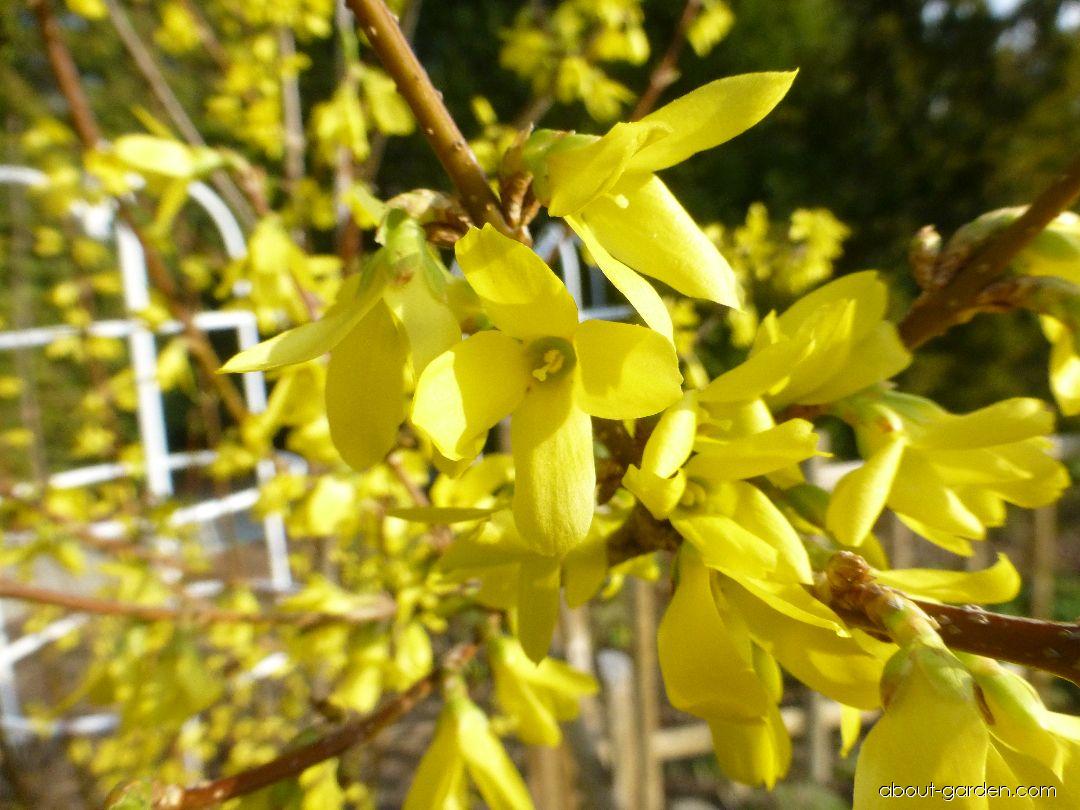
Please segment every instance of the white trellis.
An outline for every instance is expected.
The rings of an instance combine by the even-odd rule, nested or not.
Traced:
[[[60,338],[79,334],[126,339],[137,393],[137,420],[147,489],[154,499],[172,496],[174,471],[209,464],[216,456],[216,451],[174,452],[169,450],[162,391],[157,378],[157,338],[181,333],[182,324],[169,320],[153,330],[135,316],[128,319],[99,321],[82,330],[64,325],[0,332],[0,351],[41,348]],[[22,716],[14,668],[16,663],[77,628],[87,619],[81,616],[68,617],[13,642],[7,637],[3,605],[0,599],[0,709],[4,726],[16,732],[39,731],[99,731],[111,726],[111,715],[78,718],[46,729]],[[88,236],[103,242],[115,241],[127,311],[136,315],[150,307],[150,294],[143,248],[130,228],[115,219],[112,206],[78,204],[71,210]],[[245,257],[247,244],[235,219],[220,198],[204,184],[195,181],[188,186],[189,196],[206,211],[221,237],[226,254],[233,260]],[[220,498],[205,499],[178,510],[170,517],[172,526],[204,524],[219,517],[249,510],[258,499],[258,487],[251,487]],[[281,514],[270,514],[262,522],[272,590],[285,591],[292,587],[284,522]],[[194,327],[206,332],[224,330],[235,331],[240,349],[255,345],[259,339],[255,315],[249,311],[234,310],[218,312],[199,312],[194,317]],[[130,476],[135,472],[128,464],[102,463],[53,473],[47,480],[52,489],[74,488]],[[48,176],[30,167],[0,165],[0,183],[31,188],[45,185]],[[246,406],[251,413],[263,412],[267,404],[265,380],[261,372],[243,374],[242,386]],[[103,520],[87,528],[102,540],[120,536],[123,525]],[[256,467],[257,483],[264,483],[275,475],[275,461],[264,458]]]

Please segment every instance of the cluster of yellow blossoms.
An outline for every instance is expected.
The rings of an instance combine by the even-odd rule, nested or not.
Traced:
[[[855,787],[858,807],[877,806],[870,786],[892,782],[1018,780],[1067,786],[1077,738],[1075,721],[1048,713],[1020,680],[986,660],[952,655],[909,605],[896,608],[913,631],[883,641],[850,627],[814,593],[828,559],[836,551],[856,546],[875,566],[877,580],[919,598],[992,604],[1015,596],[1019,577],[1005,558],[979,573],[890,571],[871,529],[886,506],[923,537],[961,555],[1004,519],[1005,502],[1033,508],[1056,499],[1069,479],[1048,451],[1053,418],[1041,402],[1017,398],[959,417],[889,384],[912,360],[886,316],[888,288],[872,271],[843,277],[761,320],[747,360],[699,389],[684,390],[669,311],[647,276],[689,296],[738,307],[738,286],[728,264],[655,173],[725,141],[755,124],[782,99],[795,74],[767,72],[714,81],[635,123],[618,124],[601,137],[541,130],[530,137],[518,158],[533,175],[538,198],[577,233],[594,261],[647,325],[582,320],[562,281],[533,251],[488,226],[471,229],[455,246],[463,278],[451,277],[417,222],[397,208],[382,211],[376,252],[321,319],[279,335],[231,359],[225,370],[247,371],[313,361],[327,353],[326,402],[331,436],[343,459],[360,470],[378,464],[395,445],[406,423],[443,473],[431,488],[432,506],[393,511],[402,518],[456,526],[456,538],[438,564],[447,579],[479,584],[474,601],[509,613],[515,635],[488,639],[498,702],[526,742],[550,744],[591,682],[547,658],[562,589],[571,605],[590,599],[609,574],[604,541],[634,507],[669,525],[682,539],[674,574],[677,584],[657,638],[664,680],[673,705],[709,721],[720,765],[733,779],[771,786],[788,768],[792,750],[779,710],[783,670],[845,706],[844,745],[858,738],[860,711],[880,708],[885,684],[887,712],[865,742]],[[421,764],[406,807],[459,807],[468,776],[491,807],[528,807],[528,795],[481,710],[452,681],[432,746]],[[621,479],[625,494],[598,508],[592,418],[636,420],[626,426],[632,432],[651,430],[641,459]],[[787,416],[834,414],[853,428],[864,463],[842,479],[831,497],[805,480],[798,464],[822,454],[812,422]],[[483,454],[491,429],[509,417],[510,454]],[[917,722],[939,730],[951,747],[909,746]]]

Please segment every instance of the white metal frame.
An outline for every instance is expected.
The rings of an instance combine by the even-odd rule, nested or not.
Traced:
[[[137,394],[137,417],[147,488],[153,498],[162,499],[173,494],[173,471],[211,463],[217,455],[216,451],[169,452],[162,394],[157,378],[157,337],[179,334],[183,327],[178,321],[167,321],[153,330],[138,318],[95,322],[84,330],[64,325],[0,332],[0,351],[43,347],[59,338],[80,334],[127,339]],[[0,600],[0,722],[14,733],[92,733],[111,729],[116,719],[109,715],[94,715],[45,725],[22,716],[14,664],[78,628],[87,620],[85,616],[68,616],[34,633],[11,642],[6,633],[3,600]],[[88,236],[103,242],[115,240],[127,311],[137,315],[151,305],[144,250],[131,228],[115,219],[112,205],[91,206],[80,202],[71,209]],[[208,214],[221,237],[226,254],[233,260],[246,256],[246,243],[240,227],[224,202],[206,185],[195,181],[188,186],[189,196]],[[208,499],[177,510],[171,517],[172,526],[197,524],[250,509],[258,499],[257,486],[215,499]],[[264,536],[270,571],[270,589],[287,592],[292,586],[283,516],[275,513],[263,518]],[[259,339],[256,317],[247,310],[196,313],[193,325],[202,331],[235,330],[240,349],[255,345]],[[63,489],[89,485],[133,475],[133,468],[120,463],[104,463],[55,473],[49,477],[49,487]],[[241,375],[245,404],[251,413],[262,413],[267,405],[265,378],[260,371]],[[0,183],[35,188],[48,182],[47,175],[29,167],[0,165]],[[121,536],[122,525],[104,520],[88,528],[102,539]],[[256,467],[257,483],[266,483],[275,475],[275,461],[263,458]]]

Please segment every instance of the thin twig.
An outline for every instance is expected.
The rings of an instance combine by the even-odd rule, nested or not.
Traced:
[[[396,614],[396,605],[390,598],[383,595],[377,596],[371,604],[341,614],[312,611],[284,611],[250,612],[222,609],[199,603],[176,607],[122,602],[47,589],[0,577],[0,597],[61,608],[70,612],[121,617],[140,622],[188,622],[196,624],[260,624],[283,625],[306,628],[332,623],[365,624],[390,618]]]
[[[488,223],[507,235],[515,236],[503,218],[497,198],[488,183],[488,179],[460,130],[412,49],[393,15],[382,0],[347,0],[363,31],[387,72],[395,81],[399,91],[408,104],[430,144],[461,196],[463,205],[477,225]]]
[[[323,737],[254,768],[204,784],[184,789],[175,786],[164,788],[153,804],[154,810],[190,810],[212,806],[236,797],[246,795],[285,779],[299,775],[312,766],[340,755],[354,746],[368,743],[383,730],[410,712],[433,693],[447,672],[463,667],[477,653],[478,645],[469,643],[456,646],[444,659],[444,664],[368,717],[354,719]]]
[[[687,36],[690,26],[701,10],[702,4],[701,0],[687,0],[670,42],[663,56],[651,72],[646,89],[639,98],[632,113],[631,120],[638,120],[648,114],[654,107],[663,91],[679,77],[677,66],[687,40]]]
[[[901,336],[908,347],[914,349],[971,317],[979,297],[986,288],[1005,274],[1016,255],[1042,232],[1058,215],[1080,199],[1080,158],[1078,158],[1046,188],[1022,215],[975,252],[944,285],[924,291],[915,302],[899,326]]]

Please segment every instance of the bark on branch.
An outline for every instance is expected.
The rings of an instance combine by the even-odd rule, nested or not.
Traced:
[[[504,219],[498,200],[488,183],[488,179],[460,130],[443,103],[441,93],[437,91],[390,10],[382,0],[346,0],[383,66],[395,82],[400,93],[409,105],[429,143],[460,194],[464,206],[477,226],[488,223],[508,236],[517,237]]]
[[[288,778],[297,776],[316,764],[340,755],[353,746],[368,743],[384,729],[404,716],[430,696],[448,671],[459,670],[476,654],[478,647],[474,644],[463,644],[456,647],[444,658],[441,666],[400,695],[369,716],[352,720],[312,743],[305,745],[249,770],[204,784],[186,788],[171,786],[161,789],[153,803],[154,810],[188,810],[213,806],[239,796],[246,795]]]
[[[914,349],[958,324],[966,321],[976,311],[980,295],[994,282],[1003,276],[1016,255],[1033,240],[1061,213],[1075,203],[1080,196],[1080,156],[1043,191],[1021,216],[975,252],[952,276],[944,285],[926,290],[915,302],[899,326],[901,336],[908,347]]]

